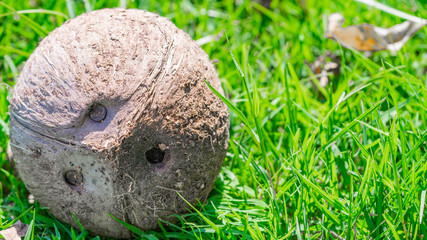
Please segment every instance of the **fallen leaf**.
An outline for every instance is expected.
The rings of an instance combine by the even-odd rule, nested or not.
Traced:
[[[321,87],[326,87],[327,85],[330,81],[330,76],[333,75],[335,79],[336,78],[340,75],[340,71],[341,65],[340,57],[333,54],[332,53],[331,51],[327,51],[326,54],[319,57],[312,63],[310,63],[306,62],[312,72],[318,80]],[[314,85],[315,92],[316,91],[318,90],[316,85]]]
[[[6,240],[21,240],[21,236],[20,238],[19,236],[16,229],[13,227],[0,231],[0,235]]]
[[[333,13],[328,18],[327,29],[325,35],[328,38],[336,40],[345,48],[350,48],[361,51],[376,51],[385,50],[396,51],[400,50],[407,41],[419,30],[425,25],[422,23],[414,22],[409,20],[389,28],[378,27],[365,23],[358,25],[352,25],[342,29],[345,20],[342,14],[338,13]]]
[[[0,231],[0,235],[2,235],[5,240],[21,240],[21,237],[25,237],[29,227],[29,225],[25,224],[24,224],[19,220],[17,222],[12,225],[12,227],[5,229]]]

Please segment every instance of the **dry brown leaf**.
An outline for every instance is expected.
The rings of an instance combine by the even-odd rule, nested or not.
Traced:
[[[306,62],[312,72],[318,80],[321,87],[326,87],[327,85],[330,81],[330,77],[332,74],[335,78],[339,77],[341,64],[340,57],[333,54],[329,51],[327,51],[326,54],[319,57],[312,63],[310,63]],[[317,87],[318,86],[314,85],[315,91],[317,91]]]
[[[361,51],[376,51],[385,50],[396,51],[400,50],[407,41],[420,29],[425,25],[425,24],[411,21],[406,21],[400,24],[398,24],[390,28],[384,28],[378,27],[365,23],[358,25],[352,25],[345,28],[342,28],[344,21],[343,15],[339,13],[334,13],[329,16],[328,19],[327,29],[325,35],[326,37],[338,41],[343,47],[355,49]]]
[[[5,240],[21,240],[21,237],[25,237],[29,227],[29,225],[22,223],[19,219],[17,222],[12,225],[12,227],[5,229],[0,231],[0,235],[2,235]]]
[[[13,227],[0,231],[0,235],[6,240],[21,240],[21,238],[18,234],[16,228]]]

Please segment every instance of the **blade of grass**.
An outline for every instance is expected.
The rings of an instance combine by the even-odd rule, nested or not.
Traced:
[[[107,213],[108,215],[109,216],[114,219],[114,220],[118,222],[131,231],[138,236],[142,236],[144,233],[145,232],[140,229],[116,217],[109,213]]]

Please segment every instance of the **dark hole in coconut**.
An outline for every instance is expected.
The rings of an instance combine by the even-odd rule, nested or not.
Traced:
[[[83,182],[83,175],[77,171],[75,170],[70,170],[66,172],[64,177],[66,181],[69,185],[76,186],[78,186],[82,184]]]
[[[146,158],[150,163],[155,164],[160,163],[163,161],[165,153],[158,147],[153,147],[147,151],[146,152],[145,154]]]
[[[93,121],[97,122],[101,122],[106,118],[107,112],[106,108],[103,105],[99,104],[95,104],[90,108],[89,112],[89,116]]]

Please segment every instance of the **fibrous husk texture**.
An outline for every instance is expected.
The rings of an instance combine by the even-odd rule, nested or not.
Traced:
[[[228,114],[226,105],[209,90],[204,79],[222,93],[218,76],[206,53],[185,33],[174,26],[169,20],[143,10],[105,9],[84,14],[68,21],[43,40],[28,60],[15,87],[11,101],[11,145],[18,171],[31,193],[58,218],[77,227],[71,211],[88,231],[106,236],[125,238],[131,236],[129,231],[107,215],[108,213],[145,230],[157,228],[159,219],[174,221],[169,215],[184,212],[187,206],[177,192],[192,203],[205,200],[218,174],[228,146]]]

